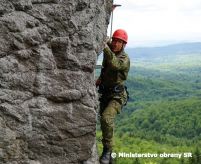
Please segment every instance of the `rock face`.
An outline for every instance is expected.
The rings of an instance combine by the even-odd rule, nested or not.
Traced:
[[[94,71],[97,57],[97,53],[101,51],[102,46],[102,42],[105,38],[112,4],[112,0],[41,0],[0,0],[0,163],[13,164],[46,164],[97,163],[91,154],[94,154],[96,121],[97,97],[94,82]]]

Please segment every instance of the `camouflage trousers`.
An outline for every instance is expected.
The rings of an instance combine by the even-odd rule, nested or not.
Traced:
[[[119,113],[120,113],[122,106],[117,100],[113,99],[109,101],[107,105],[103,104],[101,104],[100,106],[102,105],[102,109],[104,109],[104,110],[100,110],[100,114],[101,118],[100,119],[102,134],[102,142],[103,146],[111,151],[112,151],[113,143],[114,125],[115,118],[118,112]],[[104,105],[106,107],[104,108],[103,107]]]

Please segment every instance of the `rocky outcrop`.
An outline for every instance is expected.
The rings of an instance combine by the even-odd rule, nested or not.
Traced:
[[[102,45],[102,41],[104,40],[111,10],[112,0],[79,0],[75,1],[71,0],[0,0],[0,163],[15,164],[59,164],[82,163],[96,163],[96,159],[93,158],[95,147],[95,138],[97,99],[94,83],[94,71],[97,57],[97,53],[101,51]]]

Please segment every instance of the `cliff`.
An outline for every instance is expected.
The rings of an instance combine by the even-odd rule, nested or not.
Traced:
[[[15,164],[47,164],[96,163],[95,154],[95,137],[97,106],[97,96],[94,84],[94,71],[98,54],[101,50],[103,41],[105,37],[111,10],[112,0],[79,0],[75,1],[71,0],[0,0],[0,163]]]

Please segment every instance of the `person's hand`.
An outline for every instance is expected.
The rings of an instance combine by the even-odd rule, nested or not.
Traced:
[[[110,48],[109,45],[111,44],[111,40],[110,37],[107,36],[104,42],[104,48]]]
[[[96,81],[96,83],[95,84],[97,88],[101,83],[101,79],[99,77]]]
[[[110,45],[112,40],[111,39],[108,35],[105,40],[105,42],[109,45]]]

